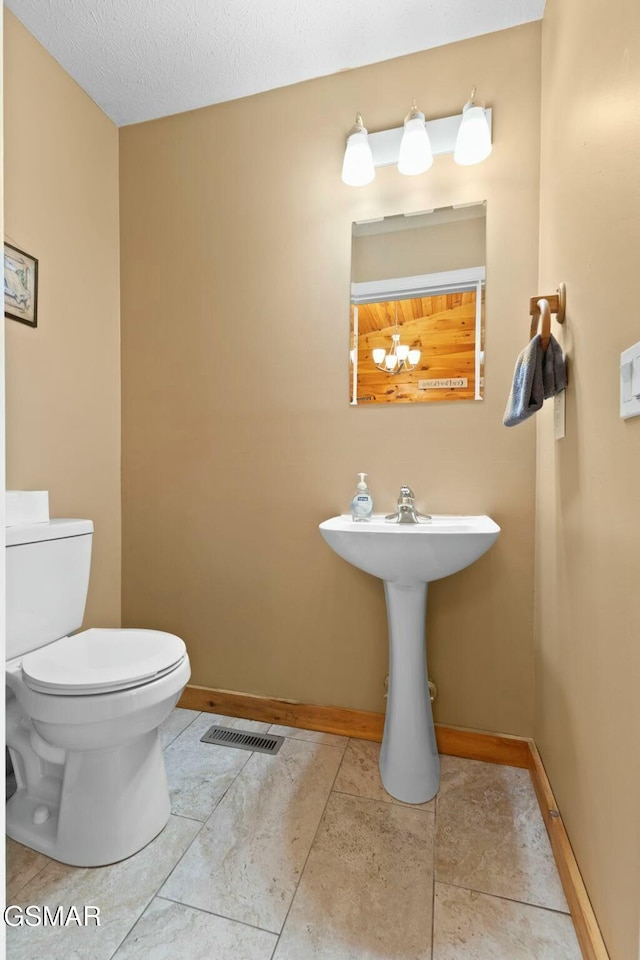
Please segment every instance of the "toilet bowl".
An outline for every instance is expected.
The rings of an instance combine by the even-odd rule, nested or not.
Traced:
[[[7,834],[14,839],[59,861],[78,866],[98,866],[124,859],[145,846],[162,830],[171,812],[158,728],[174,707],[191,673],[184,642],[172,634],[151,630],[125,629],[92,629],[68,635],[81,624],[88,581],[92,527],[90,521],[55,521],[7,529],[7,737],[18,788],[7,804]]]

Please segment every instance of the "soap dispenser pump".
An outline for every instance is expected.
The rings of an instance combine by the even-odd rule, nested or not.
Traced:
[[[360,479],[351,503],[351,511],[353,522],[365,522],[370,520],[373,512],[373,499],[366,483],[367,474],[362,472],[358,474]]]

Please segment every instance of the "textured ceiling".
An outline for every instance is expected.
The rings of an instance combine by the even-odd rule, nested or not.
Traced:
[[[125,125],[236,98],[487,33],[542,18],[545,0],[5,0],[5,4],[117,125]]]

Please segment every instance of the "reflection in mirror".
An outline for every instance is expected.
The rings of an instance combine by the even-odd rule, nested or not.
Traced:
[[[351,404],[482,399],[484,379],[485,202],[353,223],[352,236],[350,375]]]

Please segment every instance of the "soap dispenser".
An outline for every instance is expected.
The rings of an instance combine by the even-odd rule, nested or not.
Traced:
[[[359,473],[359,481],[351,503],[351,511],[353,522],[365,522],[370,520],[373,512],[373,499],[365,480],[367,473]]]

